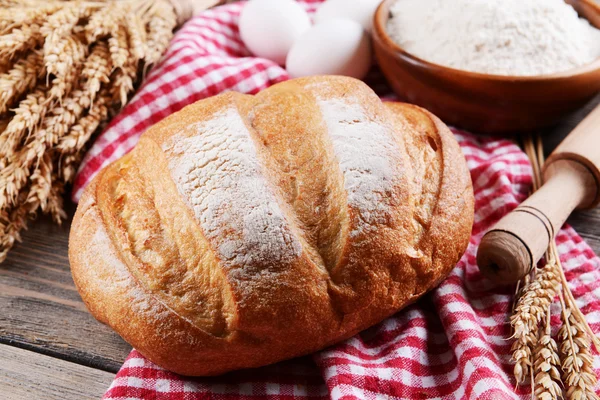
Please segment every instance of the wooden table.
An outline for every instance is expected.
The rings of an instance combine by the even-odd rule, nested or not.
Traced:
[[[13,399],[99,399],[108,387],[131,347],[107,327],[95,321],[87,311],[75,288],[70,274],[67,253],[69,222],[60,227],[55,226],[45,217],[31,224],[30,230],[23,235],[23,243],[18,245],[10,254],[6,262],[0,265],[0,398],[8,400]],[[596,252],[600,254],[600,209],[575,213],[569,221]],[[576,123],[591,109],[591,105],[600,102],[600,96],[585,109],[548,133],[545,148],[552,149]],[[68,211],[71,216],[75,207],[71,206]]]

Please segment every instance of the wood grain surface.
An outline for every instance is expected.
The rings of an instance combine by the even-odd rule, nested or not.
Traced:
[[[0,397],[4,400],[40,399],[49,400],[69,400],[100,399],[114,378],[114,374],[76,364],[40,354],[10,346],[0,344]]]
[[[5,262],[0,265],[0,343],[8,344],[84,365],[116,373],[131,347],[109,328],[97,322],[87,311],[76,290],[70,274],[67,254],[69,222],[60,227],[53,224],[48,218],[42,217],[35,222],[23,236],[23,242],[15,247]],[[70,207],[71,216],[75,207]]]

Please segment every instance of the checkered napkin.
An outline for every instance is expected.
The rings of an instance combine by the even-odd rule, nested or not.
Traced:
[[[311,399],[385,399],[389,398],[500,399],[529,398],[529,387],[519,387],[515,393],[511,362],[508,320],[514,288],[496,286],[481,276],[475,262],[476,248],[484,232],[502,216],[524,200],[531,184],[531,168],[525,155],[512,141],[486,138],[455,130],[455,135],[467,160],[474,186],[476,205],[475,224],[467,251],[448,278],[437,288],[417,302],[379,324],[344,342],[312,355],[261,368],[236,372],[213,378],[187,378],[165,371],[133,350],[105,395],[105,399]],[[188,22],[176,35],[162,63],[152,71],[134,99],[112,122],[97,140],[85,158],[73,190],[74,199],[78,199],[84,187],[100,169],[132,149],[144,130],[168,115],[197,100],[228,90],[253,93],[288,78],[285,70],[270,61],[251,57],[238,37],[237,20],[243,4],[236,3],[208,11]],[[572,228],[566,226],[556,237],[566,273],[578,303],[594,330],[600,331],[600,261]],[[380,93],[386,92],[376,74],[367,81]],[[559,309],[553,309],[552,322],[555,328],[559,321]],[[319,2],[302,2],[311,13]]]

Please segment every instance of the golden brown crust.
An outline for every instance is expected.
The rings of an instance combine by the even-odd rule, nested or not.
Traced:
[[[109,325],[148,358],[164,368],[186,375],[213,375],[241,368],[255,367],[315,351],[351,336],[396,312],[444,279],[463,253],[468,243],[473,219],[473,195],[469,174],[459,147],[447,127],[427,111],[411,105],[395,103],[384,104],[360,81],[341,77],[311,77],[280,83],[255,96],[227,93],[191,105],[151,128],[132,152],[103,170],[86,189],[72,224],[69,252],[73,277],[84,302],[96,318]]]

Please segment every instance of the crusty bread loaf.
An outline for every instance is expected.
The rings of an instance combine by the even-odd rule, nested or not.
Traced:
[[[469,173],[458,145],[447,127],[428,112],[410,104],[384,103],[365,85],[355,79],[329,76],[298,79],[280,83],[254,96],[230,92],[192,104],[149,129],[132,152],[103,170],[86,189],[72,224],[69,253],[74,281],[89,310],[152,361],[169,370],[186,375],[213,375],[240,368],[255,367],[315,351],[351,336],[401,309],[443,280],[462,255],[468,243],[473,219],[473,195]]]

